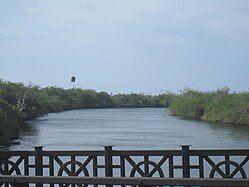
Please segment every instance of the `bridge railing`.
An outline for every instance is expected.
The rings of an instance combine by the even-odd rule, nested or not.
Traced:
[[[224,184],[234,181],[236,181],[237,186],[242,186],[246,183],[249,187],[249,150],[245,149],[231,150],[193,150],[187,145],[182,145],[181,149],[175,150],[113,150],[113,146],[105,146],[104,150],[78,151],[45,151],[42,146],[37,146],[34,151],[0,151],[0,184],[6,186],[11,184],[9,180],[22,180],[34,179],[37,186],[41,186],[43,182],[37,182],[37,179],[44,182],[49,179],[58,180],[58,182],[51,182],[50,185],[52,187],[56,184],[67,184],[64,180],[71,181],[76,177],[80,180],[89,180],[84,184],[92,184],[96,186],[104,181],[97,183],[99,179],[104,180],[106,185],[113,185],[115,181],[122,181],[121,186],[126,186],[123,181],[127,180],[127,185],[139,185],[138,180],[140,177],[140,182],[150,180],[154,182],[159,181],[155,185],[164,185],[166,184],[176,186],[176,184],[191,185],[199,184],[201,186],[211,181],[213,186]],[[71,186],[77,186],[78,182],[73,182]],[[151,185],[151,183],[146,183],[143,185]],[[91,180],[96,182],[90,183]]]

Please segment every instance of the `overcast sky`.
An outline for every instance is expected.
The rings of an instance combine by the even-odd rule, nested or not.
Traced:
[[[249,0],[243,0],[98,0],[0,0],[0,79],[13,82],[33,83],[42,86],[54,86],[66,88],[72,87],[70,80],[71,76],[76,76],[76,86],[83,89],[92,89],[116,93],[142,92],[148,94],[157,94],[167,90],[177,92],[187,87],[199,90],[215,90],[226,86],[235,91],[248,91],[249,87]]]

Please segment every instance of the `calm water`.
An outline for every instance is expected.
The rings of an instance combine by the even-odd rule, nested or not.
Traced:
[[[10,149],[31,149],[35,145],[44,145],[46,150],[57,149],[55,150],[64,149],[81,150],[94,149],[103,149],[102,146],[107,145],[115,145],[114,149],[178,149],[180,144],[191,144],[193,148],[249,148],[249,127],[239,127],[228,125],[211,124],[203,122],[189,120],[185,120],[168,115],[168,111],[163,108],[136,108],[134,109],[91,109],[73,110],[64,112],[47,114],[47,116],[41,117],[33,121],[28,122],[25,133],[20,145],[13,145]]]

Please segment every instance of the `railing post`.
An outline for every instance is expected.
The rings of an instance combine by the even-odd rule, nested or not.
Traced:
[[[113,166],[112,168],[113,164],[112,153],[112,149],[113,145],[108,145],[110,146],[104,146],[105,154],[104,152],[105,160],[105,176],[108,177],[113,177]],[[106,185],[106,187],[112,187],[112,185]]]
[[[190,178],[190,164],[189,149],[190,145],[181,145],[182,151],[182,170],[183,178]]]
[[[111,151],[112,153],[112,147],[114,146],[110,145],[112,146],[104,146],[105,150],[105,176],[107,177],[111,177],[113,176],[112,165],[112,155]]]
[[[43,174],[43,156],[42,152],[43,150],[43,146],[37,146],[33,147],[35,148],[35,175],[38,176],[42,176]],[[36,184],[37,187],[41,187],[44,185],[42,184]]]

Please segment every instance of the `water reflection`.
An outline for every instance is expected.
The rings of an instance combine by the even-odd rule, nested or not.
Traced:
[[[25,127],[25,135],[20,145],[11,146],[11,149],[32,149],[32,145],[44,145],[46,149],[101,149],[103,145],[115,145],[115,149],[176,149],[182,144],[191,144],[193,148],[249,148],[249,127],[227,125],[213,124],[198,121],[186,120],[168,115],[168,111],[163,108],[137,108],[135,109],[96,109],[74,110],[57,113],[52,113],[46,116],[38,118],[36,120],[28,122]]]
[[[249,141],[249,127],[245,126],[239,126],[228,124],[219,124],[211,123],[209,124],[208,124],[211,129],[211,131],[217,132],[215,133],[220,133],[225,131],[228,136],[233,139],[237,141]]]
[[[33,148],[33,146],[38,144],[38,138],[37,138],[39,135],[39,128],[37,128],[35,121],[28,121],[26,122],[21,124],[20,129],[21,140],[21,144],[19,145],[11,145],[10,149],[12,150],[15,149],[29,149]]]

